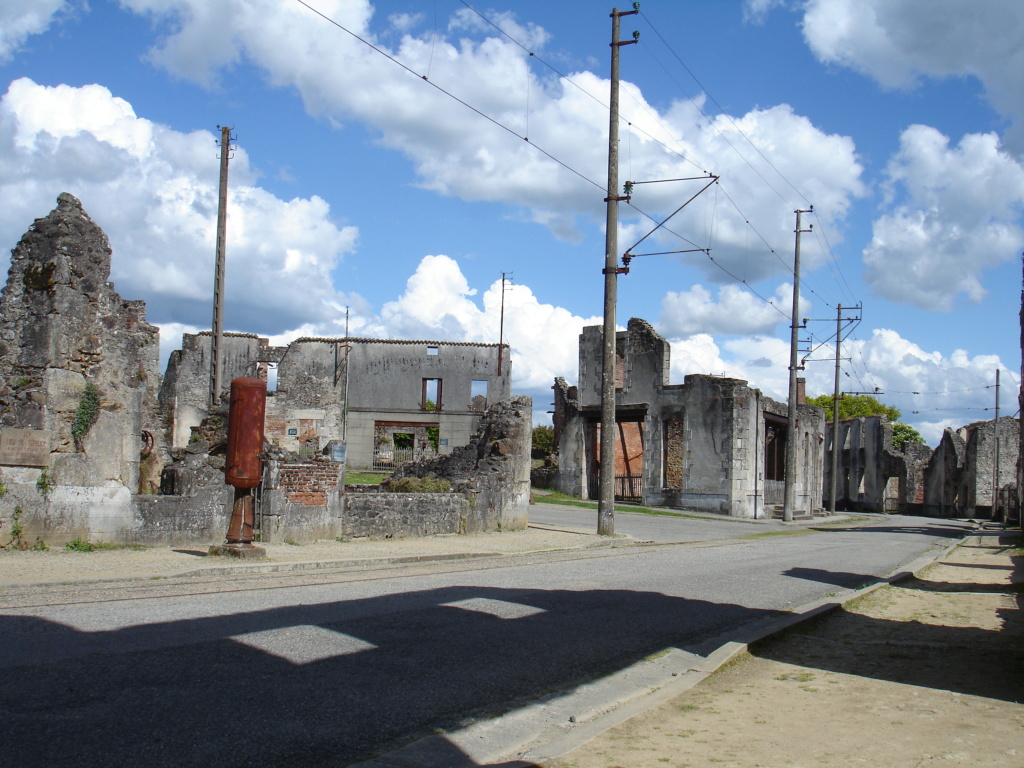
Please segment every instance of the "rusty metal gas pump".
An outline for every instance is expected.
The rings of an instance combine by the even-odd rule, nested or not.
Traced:
[[[234,502],[225,544],[223,550],[258,550],[252,543],[254,539],[254,507],[252,489],[260,484],[262,477],[262,462],[260,455],[263,449],[267,383],[259,378],[243,377],[232,380],[231,385],[225,477],[226,483],[234,487]]]

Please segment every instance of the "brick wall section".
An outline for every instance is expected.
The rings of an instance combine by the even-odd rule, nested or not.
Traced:
[[[284,491],[287,502],[301,504],[307,506],[321,506],[327,504],[327,496],[330,491],[338,490],[340,464],[331,461],[327,456],[315,456],[311,462],[298,464],[280,464],[278,488]]]
[[[685,440],[683,420],[668,420],[665,422],[666,434],[665,480],[665,487],[671,489],[683,489],[683,480],[685,455],[684,448]]]

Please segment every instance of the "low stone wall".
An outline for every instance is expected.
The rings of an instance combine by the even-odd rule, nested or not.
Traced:
[[[233,497],[233,489],[227,485],[220,488],[211,488],[190,497],[174,496],[136,496],[134,500],[135,512],[134,524],[131,530],[122,532],[118,537],[118,542],[148,545],[189,545],[194,546],[223,543],[228,528]]]
[[[164,545],[193,545],[223,542],[227,530],[233,490],[228,486],[210,487],[187,497],[177,496],[133,495],[123,486],[58,486],[44,494],[32,478],[39,470],[5,468],[3,481],[6,491],[0,499],[0,544],[7,546],[11,541],[17,515],[21,542],[30,547],[43,544],[49,547],[60,547],[75,539],[123,544]]]
[[[455,493],[351,493],[345,495],[345,505],[341,525],[341,536],[345,538],[365,537],[382,538],[393,538],[476,532],[483,530],[483,522],[464,495]]]
[[[559,469],[556,467],[539,467],[531,470],[530,475],[531,483],[532,487],[551,490],[558,490]]]

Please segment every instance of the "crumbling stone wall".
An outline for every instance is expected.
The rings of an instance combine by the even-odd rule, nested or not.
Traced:
[[[450,480],[453,491],[467,497],[472,513],[466,519],[465,525],[447,532],[471,532],[521,529],[527,526],[530,489],[530,451],[532,440],[532,399],[524,396],[515,396],[510,399],[491,405],[483,416],[479,428],[468,445],[454,449],[451,454],[432,458],[400,467],[393,475],[394,480],[406,477],[435,477]]]
[[[642,462],[631,460],[630,473],[642,472],[644,503],[704,510],[737,517],[765,516],[765,415],[771,414],[797,445],[799,473],[795,480],[798,511],[819,510],[822,466],[823,410],[812,405],[798,405],[796,426],[785,428],[786,408],[737,379],[691,374],[679,385],[669,385],[670,345],[645,320],[633,317],[615,341],[622,377],[617,376],[616,413],[619,424],[630,423],[634,435],[643,441]],[[580,336],[578,389],[570,397],[570,388],[560,379],[555,382],[555,422],[559,427],[559,491],[596,498],[600,448],[598,438],[601,404],[602,327],[590,325]]]
[[[25,502],[22,522],[28,532],[55,540],[89,531],[110,534],[132,524],[131,494],[154,491],[165,450],[156,399],[160,378],[158,370],[159,330],[145,321],[145,302],[123,300],[109,283],[111,251],[107,237],[74,196],[62,192],[53,211],[33,223],[12,252],[8,279],[0,298],[0,462],[5,485],[32,488],[19,497]],[[28,467],[12,467],[3,456],[3,431],[10,429],[34,430],[49,443],[49,457]],[[47,493],[34,494],[36,483]]]
[[[924,472],[924,513],[929,516],[944,517],[958,517],[964,514],[966,507],[966,488],[963,481],[963,471],[966,454],[966,440],[960,432],[947,427]]]
[[[965,465],[965,484],[967,488],[967,507],[970,514],[976,517],[990,517],[993,512],[993,484],[997,482],[1000,489],[1015,484],[1015,479],[1020,427],[1019,419],[1011,417],[1002,417],[997,421],[991,420],[973,423],[965,428],[967,433]],[[996,460],[997,452],[999,457],[997,465]],[[998,452],[996,445],[998,439]]]

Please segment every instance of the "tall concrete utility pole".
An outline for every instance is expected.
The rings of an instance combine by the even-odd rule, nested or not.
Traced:
[[[840,390],[841,356],[842,304],[839,304],[837,310],[835,366],[833,406],[832,435],[831,473],[830,492],[830,512],[834,515],[836,511],[836,504],[838,480],[839,454],[842,447],[839,434],[839,412]]]
[[[228,166],[231,143],[230,127],[221,126],[219,199],[216,244],[216,259],[213,304],[210,394],[209,401],[211,411],[219,404],[222,390],[223,359],[222,355],[223,335],[223,315],[225,268],[226,223],[228,180]]]
[[[992,520],[997,518],[999,487],[1000,438],[999,417],[1000,383],[1000,369],[996,368],[995,397],[995,407],[993,424],[994,428],[994,459],[993,474],[992,497]]]
[[[796,217],[793,294],[791,324],[791,350],[789,372],[789,393],[787,414],[786,469],[784,491],[784,521],[792,522],[795,503],[795,486],[797,470],[797,373],[799,369],[798,360],[798,332],[801,326],[799,315],[800,251],[801,233],[811,231],[810,226],[807,230],[801,229],[801,214],[813,212],[813,205],[809,210],[795,210]]]
[[[1020,429],[1018,441],[1018,457],[1016,469],[1017,486],[1018,490],[1016,508],[1017,521],[1019,526],[1024,516],[1021,512],[1021,497],[1024,492],[1024,429]],[[1022,276],[1021,307],[1019,318],[1021,335],[1020,339],[1021,357],[1021,375],[1018,393],[1018,407],[1024,414],[1024,253],[1022,253]]]
[[[599,490],[598,521],[597,531],[599,535],[610,536],[614,534],[614,486],[616,414],[615,390],[616,376],[616,315],[618,260],[617,229],[617,203],[625,197],[618,196],[619,47],[637,42],[638,32],[630,41],[620,42],[620,17],[639,13],[639,3],[634,3],[634,11],[621,12],[615,7],[612,12],[611,68],[608,167],[605,265],[604,270],[604,308]]]

